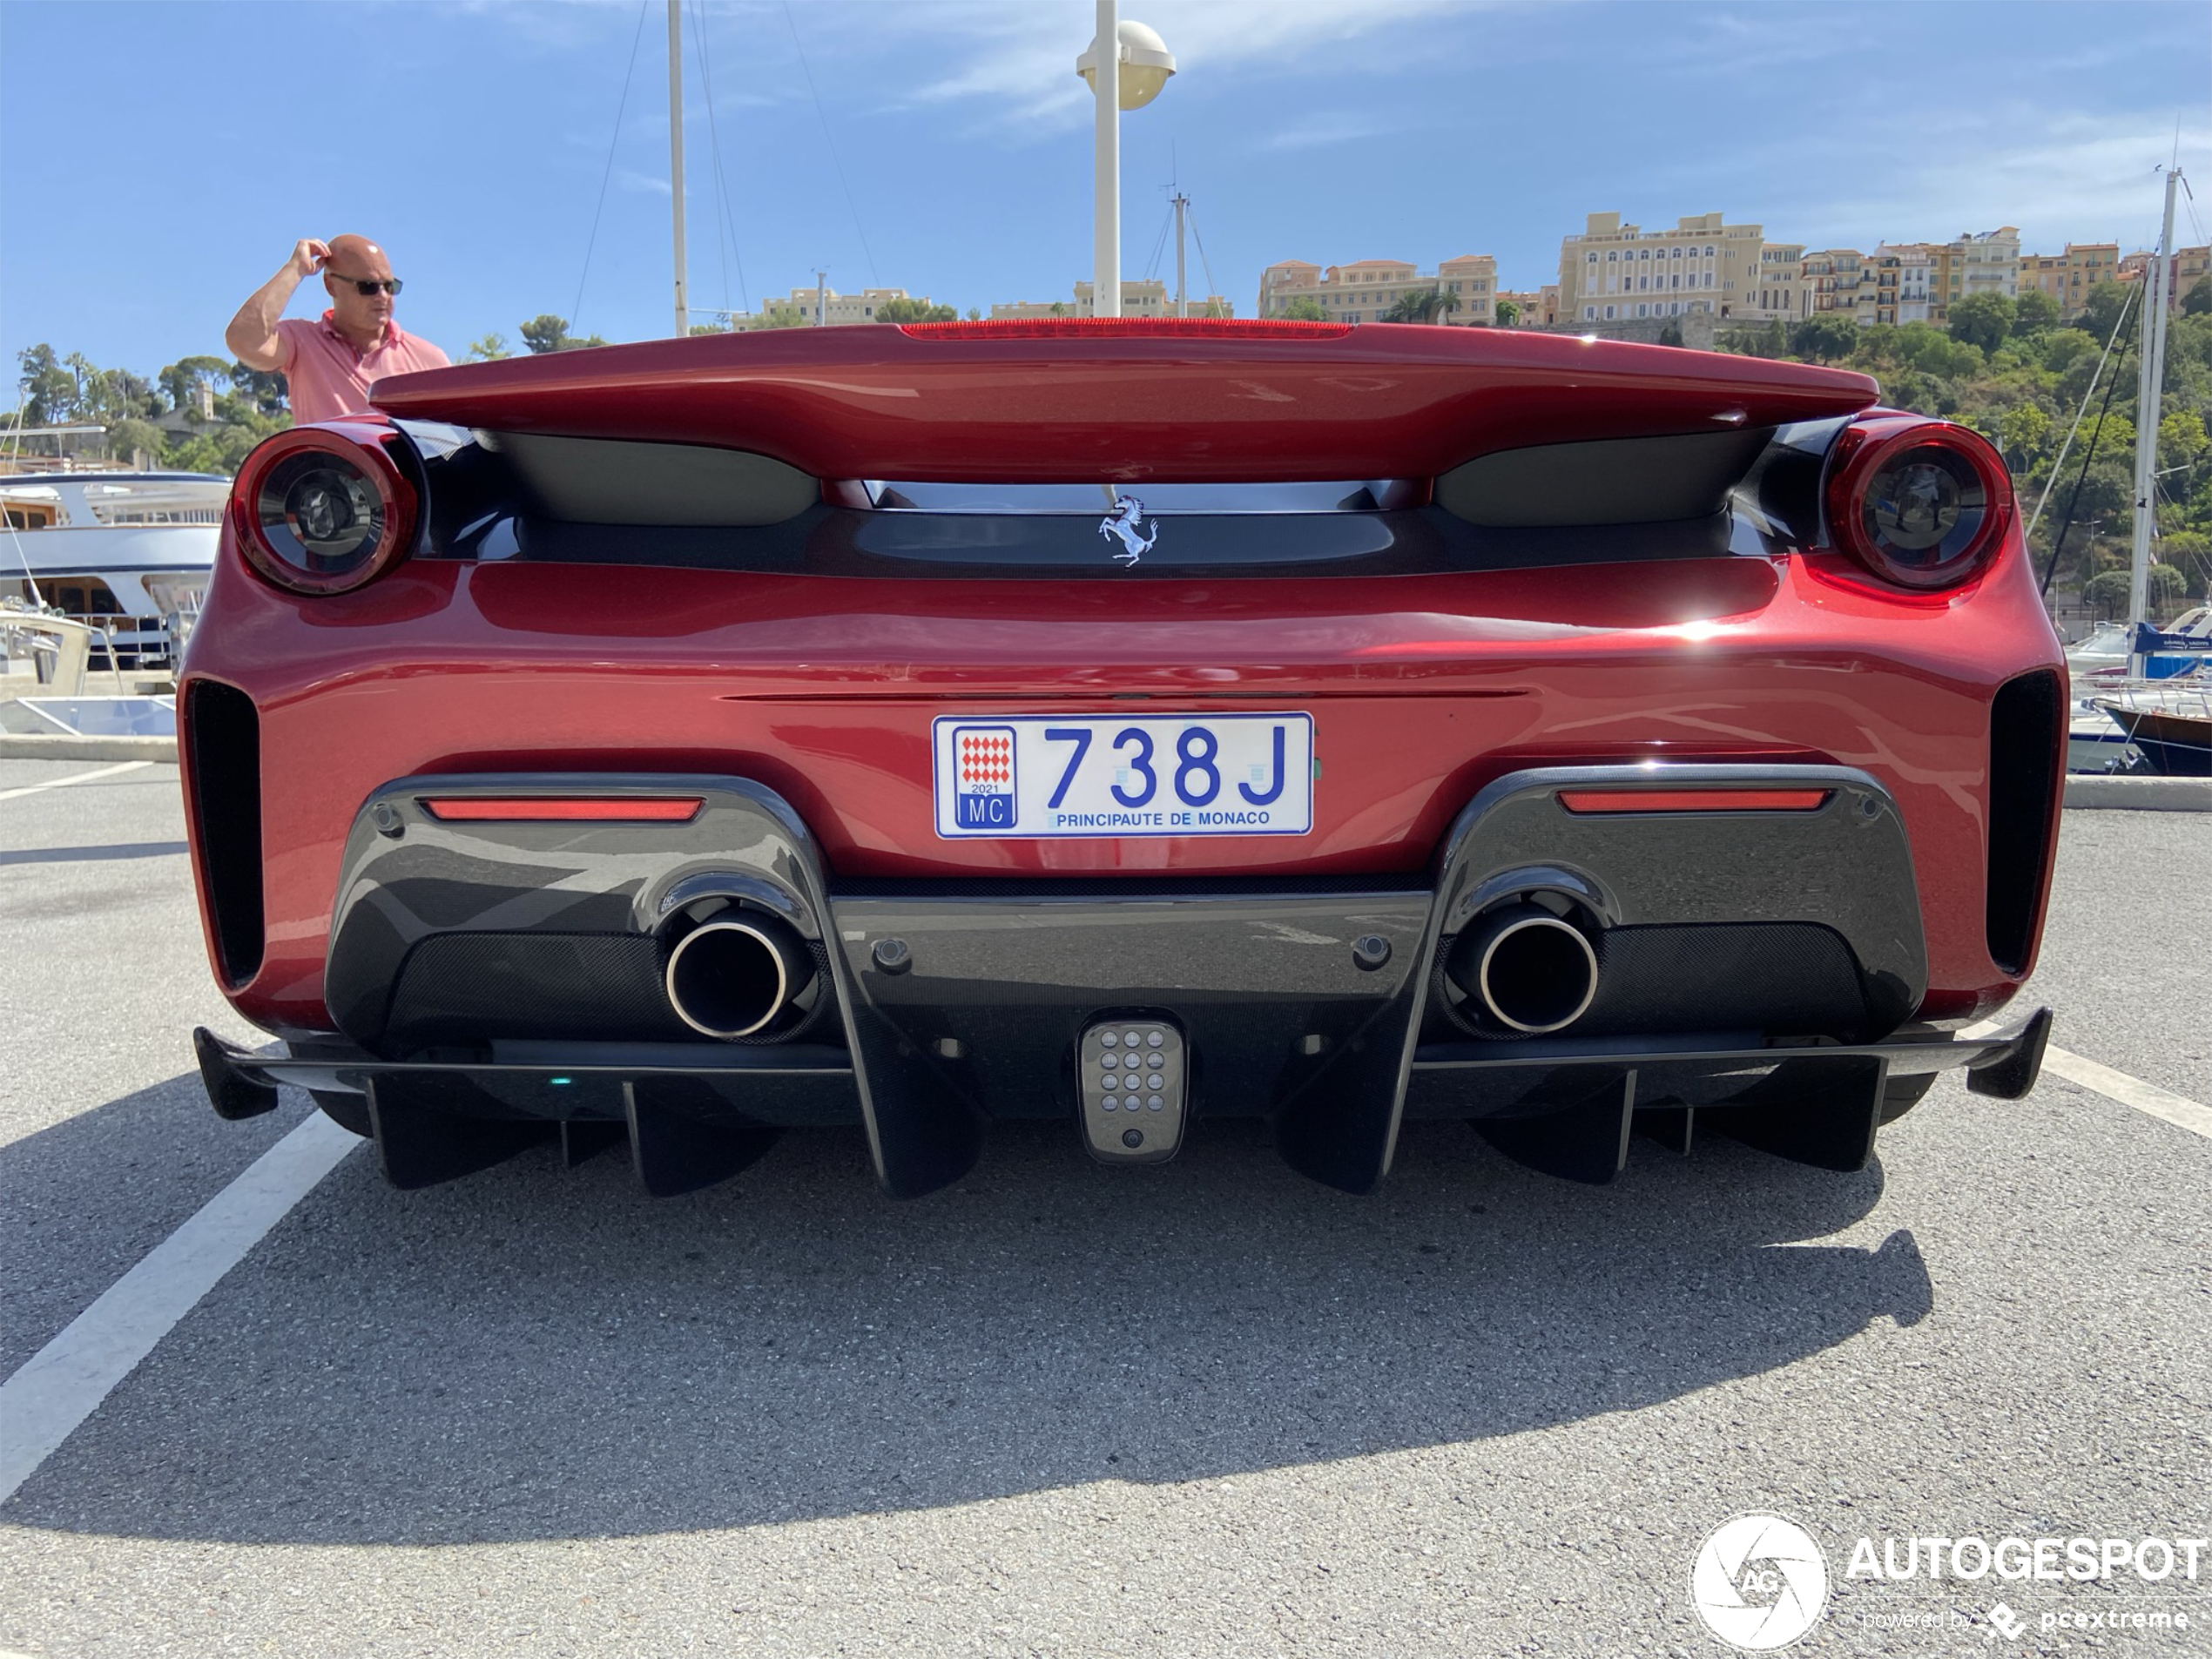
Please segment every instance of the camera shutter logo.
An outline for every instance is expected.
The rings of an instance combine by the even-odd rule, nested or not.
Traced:
[[[961,726],[954,733],[957,776],[954,796],[956,822],[961,829],[1008,829],[1014,827],[1018,813],[1015,765],[1015,733],[1011,726]]]
[[[1824,1554],[1810,1534],[1791,1521],[1772,1514],[1755,1513],[1731,1517],[1706,1537],[1695,1557],[1690,1577],[1691,1600],[1709,1629],[1723,1642],[1743,1651],[1768,1652],[1788,1647],[1811,1630],[1824,1614],[1830,1577]]]

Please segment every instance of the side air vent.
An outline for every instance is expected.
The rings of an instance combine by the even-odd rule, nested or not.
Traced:
[[[262,961],[264,937],[258,713],[249,697],[230,686],[206,680],[192,680],[185,697],[187,754],[199,857],[217,956],[226,981],[235,988],[251,980]]]
[[[2063,732],[2064,699],[2059,675],[2044,670],[2014,678],[1999,689],[1992,706],[1986,932],[1991,960],[2007,974],[2023,974],[2032,963],[2044,907],[2048,857],[2055,824],[2059,757]]]
[[[1716,514],[1774,435],[1767,428],[1539,445],[1498,451],[1463,463],[1436,478],[1435,502],[1444,509],[1471,523],[1489,527],[1585,526],[1683,521]]]

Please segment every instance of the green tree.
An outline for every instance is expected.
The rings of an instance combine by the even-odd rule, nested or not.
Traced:
[[[1304,321],[1328,321],[1329,314],[1313,296],[1299,295],[1289,301],[1280,314],[1284,319]]]
[[[1461,307],[1460,297],[1445,290],[1440,284],[1423,288],[1409,288],[1379,317],[1379,321],[1400,323],[1433,323],[1442,320],[1446,314]]]
[[[1811,317],[1795,325],[1790,331],[1790,350],[1797,356],[1823,362],[1835,362],[1851,355],[1859,344],[1858,325],[1847,319],[1831,314]]]
[[[909,298],[896,297],[876,305],[873,320],[879,323],[900,324],[956,320],[959,315],[957,308],[950,305],[931,303]]]
[[[463,361],[472,362],[505,360],[512,354],[503,336],[496,333],[489,333],[471,342],[466,351]]]
[[[2179,307],[2185,315],[2194,316],[2212,314],[2212,273],[2200,278],[2182,297]]]
[[[165,448],[165,435],[161,430],[145,420],[135,417],[126,417],[109,424],[105,435],[109,455],[116,462],[135,465],[139,455],[145,455],[150,464],[158,464]]]
[[[1954,341],[1973,345],[1986,352],[1993,351],[2011,334],[2016,314],[2016,302],[2010,297],[1994,293],[1973,294],[1950,306],[1949,334]]]
[[[1497,325],[1505,327],[1511,327],[1517,324],[1521,309],[1519,302],[1509,299],[1500,299],[1495,302],[1494,314]]]
[[[2133,286],[2108,280],[2094,284],[2085,297],[2083,311],[2074,319],[2074,325],[2092,334],[2101,343],[2110,337],[2133,293]]]
[[[2014,472],[2022,473],[2047,453],[2055,421],[2040,404],[2024,400],[2007,408],[1997,418],[1993,434]]]
[[[2185,529],[2168,532],[2161,537],[2157,546],[2162,563],[2172,566],[2188,577],[2187,587],[2189,592],[2203,594],[2212,583],[2212,535],[2202,530]]]
[[[551,314],[542,314],[519,326],[518,331],[529,352],[536,354],[604,346],[607,342],[600,336],[577,337],[570,334],[568,320]]]
[[[288,413],[263,414],[246,399],[233,395],[217,400],[218,423],[199,428],[189,435],[172,435],[162,455],[163,464],[173,469],[234,475],[247,454],[267,436],[293,424]]]
[[[2212,434],[2209,434],[2203,416],[2194,409],[2186,408],[2167,411],[2161,420],[2159,428],[2158,459],[2161,469],[2192,469],[2205,459],[2208,449],[2212,449]]]
[[[227,372],[234,397],[243,400],[255,413],[272,417],[286,412],[289,388],[281,371],[259,371],[235,361]]]
[[[2040,289],[2030,288],[2020,293],[2014,301],[2014,314],[2011,327],[2013,335],[2025,337],[2054,327],[2060,320],[2060,307],[2055,298]]]
[[[223,360],[209,355],[187,356],[163,368],[157,378],[171,409],[190,413],[195,407],[198,390],[202,386],[229,380],[229,370]]]
[[[23,395],[23,425],[34,427],[68,424],[74,416],[78,404],[78,381],[64,367],[51,345],[43,343],[22,350],[17,355],[21,370],[18,385]]]

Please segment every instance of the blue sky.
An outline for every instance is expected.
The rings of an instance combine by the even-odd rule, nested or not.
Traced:
[[[1554,278],[1560,236],[1600,209],[1649,226],[1714,209],[1819,246],[1935,239],[2012,222],[2031,248],[2155,234],[2158,168],[2179,144],[2202,199],[2185,240],[2212,228],[2212,3],[1447,3],[1441,0],[1124,0],[1178,55],[1182,71],[1154,105],[1123,119],[1124,272],[1144,273],[1173,167],[1190,196],[1215,281],[1247,314],[1269,261],[1494,253],[1509,287]],[[387,0],[148,4],[3,0],[0,138],[10,179],[0,235],[0,343],[10,357],[34,341],[143,371],[220,345],[229,314],[304,236],[359,229],[384,241],[408,284],[401,318],[457,355],[470,339],[550,310],[616,340],[670,329],[665,3],[635,0]],[[1089,37],[1093,8],[1072,0],[687,0],[689,192],[693,304],[712,307],[810,283],[817,263],[845,290],[881,282],[965,307],[1065,296],[1090,266],[1089,111],[1072,62]],[[577,299],[603,175],[610,179],[579,307]],[[730,214],[723,226],[711,154],[718,132]],[[634,39],[640,42],[620,128],[615,118]]]

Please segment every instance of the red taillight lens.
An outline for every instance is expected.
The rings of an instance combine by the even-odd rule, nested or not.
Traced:
[[[1980,435],[1959,425],[1906,416],[1884,416],[1856,422],[1839,437],[1831,461],[1825,502],[1830,534],[1837,545],[1878,577],[1923,592],[1959,586],[1980,571],[2001,546],[2015,513],[2010,479],[2001,458]]]
[[[1705,789],[1631,788],[1616,790],[1565,790],[1558,798],[1568,811],[1579,813],[1722,812],[1812,812],[1824,805],[1831,792],[1825,789],[1760,789],[1727,786]]]
[[[424,798],[421,803],[432,818],[443,821],[514,822],[691,822],[704,806],[704,798],[619,798],[487,797]]]
[[[264,442],[249,458],[233,490],[233,512],[241,550],[256,572],[287,591],[315,595],[340,594],[370,583],[404,556],[415,538],[419,510],[418,492],[386,447],[391,430],[368,421],[293,428]]]

